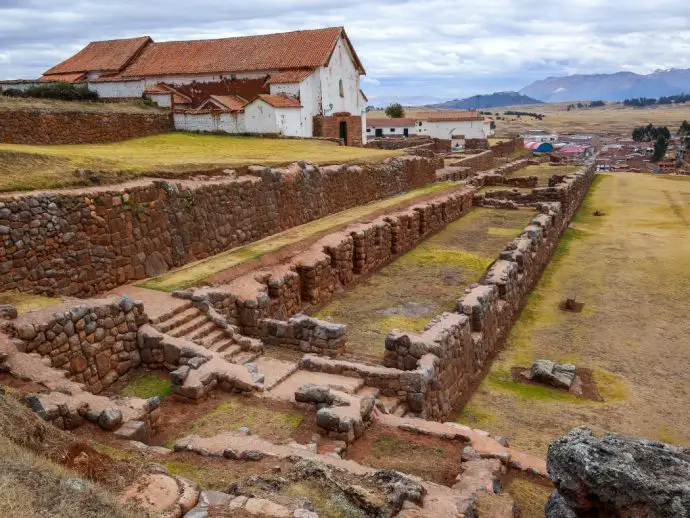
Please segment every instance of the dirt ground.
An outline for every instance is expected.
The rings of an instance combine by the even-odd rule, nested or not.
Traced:
[[[393,469],[418,476],[426,480],[449,486],[456,483],[455,477],[460,473],[460,461],[464,445],[462,441],[443,440],[429,436],[424,436],[374,424],[365,431],[364,435],[347,449],[347,458],[362,464],[381,469]]]
[[[490,372],[458,419],[462,422],[507,437],[513,447],[544,457],[550,441],[576,426],[585,426],[657,439],[690,447],[690,413],[685,411],[690,393],[690,339],[690,276],[687,272],[690,243],[690,179],[624,173],[597,177],[588,197],[559,244],[556,254],[511,332],[506,348],[495,361]],[[511,378],[511,367],[530,365],[537,357],[572,363],[591,370],[603,403],[592,402],[550,389],[519,383]],[[585,305],[581,313],[562,312],[558,304],[572,295]],[[604,211],[604,217],[592,216],[595,210]]]
[[[431,319],[444,311],[451,310],[467,285],[478,281],[503,247],[525,227],[534,214],[532,210],[506,211],[498,209],[475,208],[470,213],[450,224],[438,233],[376,273],[368,279],[319,310],[314,316],[348,325],[346,347],[347,353],[366,360],[380,362],[383,356],[385,335],[395,328],[415,332],[422,331]]]
[[[515,172],[507,176],[537,176],[539,180],[538,183],[541,186],[547,186],[549,178],[554,175],[564,175],[572,173],[578,170],[580,166],[552,166],[548,163],[544,163],[537,165],[531,165]]]

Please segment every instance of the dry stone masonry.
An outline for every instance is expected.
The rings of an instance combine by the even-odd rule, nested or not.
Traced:
[[[301,161],[284,169],[250,168],[247,175],[205,182],[163,181],[87,190],[71,190],[48,193],[6,195],[0,199],[0,291],[16,289],[44,294],[91,296],[131,281],[161,274],[169,269],[346,209],[407,191],[435,181],[436,160],[409,156],[390,159],[378,165],[318,167]]]

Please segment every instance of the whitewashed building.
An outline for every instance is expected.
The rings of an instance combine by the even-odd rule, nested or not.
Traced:
[[[369,137],[404,136],[422,135],[445,140],[451,140],[452,147],[463,146],[466,139],[485,139],[492,135],[491,122],[475,111],[449,111],[445,112],[420,112],[406,118],[369,118],[366,123],[366,132]]]
[[[155,42],[149,37],[92,42],[76,54],[45,72],[40,81],[63,81],[86,84],[102,97],[123,99],[147,97],[162,106],[173,108],[176,127],[184,130],[235,133],[267,133],[298,137],[321,137],[338,138],[351,145],[361,145],[367,134],[362,123],[366,99],[360,88],[360,77],[365,71],[343,27],[328,28],[274,34],[207,40]]]

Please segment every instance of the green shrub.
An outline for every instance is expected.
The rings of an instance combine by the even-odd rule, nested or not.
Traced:
[[[23,96],[27,97],[53,99],[72,101],[97,101],[99,97],[97,92],[89,90],[86,85],[76,85],[65,82],[55,82],[42,85],[37,85],[30,87],[23,92]]]

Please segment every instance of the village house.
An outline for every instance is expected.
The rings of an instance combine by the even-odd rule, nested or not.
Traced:
[[[425,112],[415,113],[413,117],[405,118],[369,118],[366,123],[366,134],[371,137],[404,136],[426,136],[439,139],[450,140],[452,147],[459,147],[464,145],[465,140],[472,139],[485,139],[492,135],[491,121],[476,111],[454,111],[440,112]]]
[[[85,84],[105,99],[129,99],[147,97],[161,106],[170,107],[174,113],[175,127],[180,130],[237,133],[276,134],[297,137],[322,137],[340,139],[347,145],[361,145],[366,138],[364,127],[366,97],[360,89],[360,77],[365,71],[343,27],[332,27],[283,33],[207,40],[154,42],[149,36],[90,43],[75,55],[47,70],[38,81],[62,81]]]

